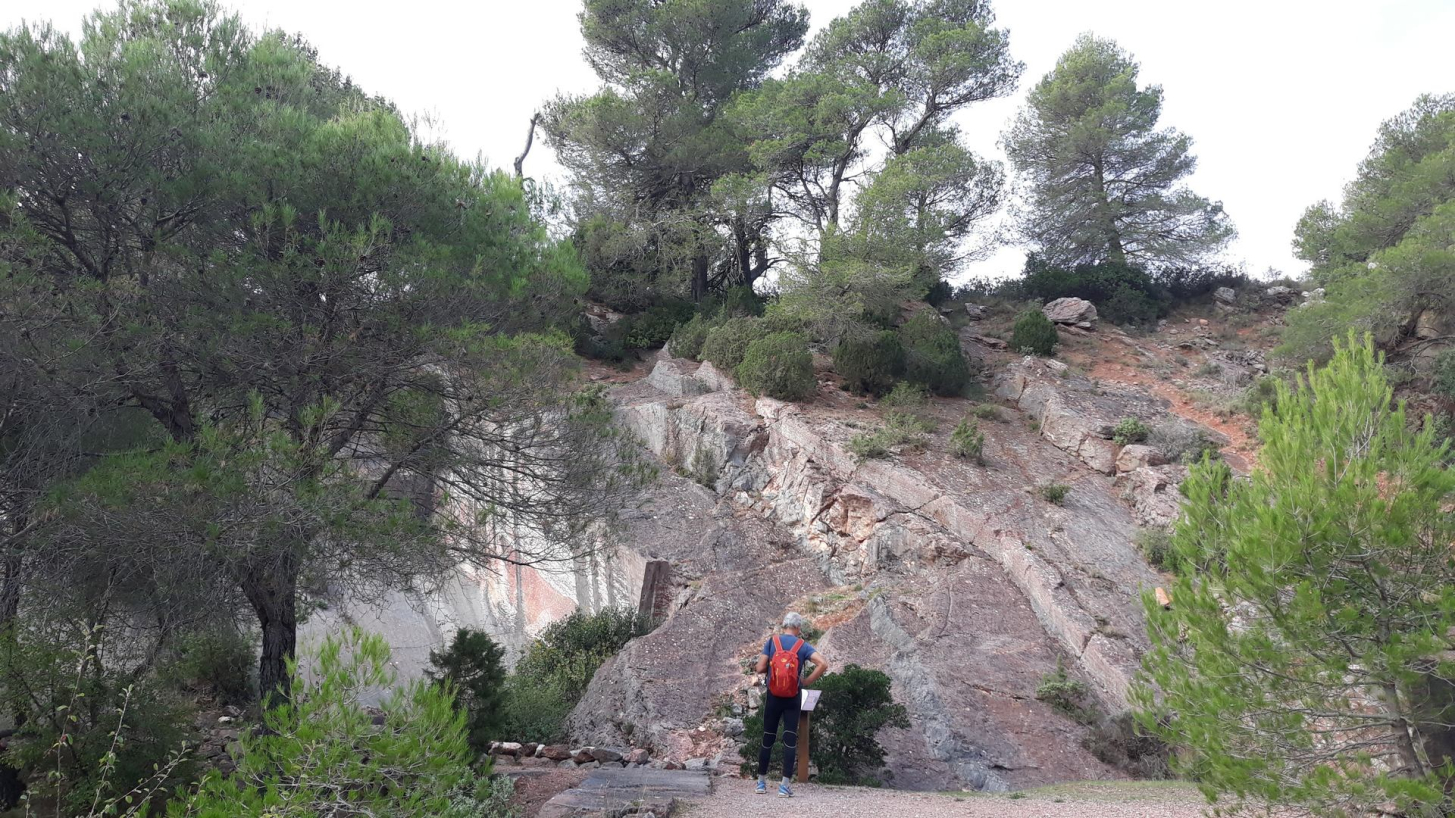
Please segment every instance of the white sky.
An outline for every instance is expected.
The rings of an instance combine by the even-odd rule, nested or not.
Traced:
[[[1224,0],[1216,3],[1169,0],[1003,0],[994,4],[1001,25],[1010,29],[1012,54],[1028,66],[1016,97],[981,104],[961,114],[959,122],[975,150],[1003,159],[995,143],[1024,94],[1083,30],[1115,39],[1141,62],[1143,82],[1162,84],[1165,91],[1163,122],[1192,135],[1199,165],[1189,184],[1204,196],[1221,200],[1241,233],[1227,255],[1258,274],[1270,267],[1289,274],[1304,270],[1289,250],[1293,226],[1305,207],[1322,198],[1335,198],[1368,148],[1378,123],[1406,108],[1419,93],[1455,92],[1455,67],[1448,40],[1455,29],[1455,0]],[[406,112],[432,116],[455,152],[507,167],[522,146],[528,118],[542,101],[558,92],[587,92],[598,83],[580,56],[579,0],[449,2],[445,0],[236,0],[230,3],[251,24],[301,32],[319,48],[323,61],[340,67],[368,91],[391,98]],[[0,28],[45,18],[74,33],[98,0],[0,0]],[[997,277],[1020,270],[1024,250],[1009,247],[964,272]],[[853,0],[806,0],[815,29],[849,9]],[[552,155],[538,140],[525,168],[534,177],[559,175]]]

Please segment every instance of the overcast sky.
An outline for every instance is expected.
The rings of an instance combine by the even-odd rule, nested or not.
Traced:
[[[1217,3],[1159,0],[1020,0],[995,4],[1000,24],[1010,30],[1011,51],[1027,65],[1018,95],[965,110],[958,120],[976,151],[1003,159],[995,143],[1023,96],[1082,31],[1115,39],[1142,63],[1142,82],[1161,84],[1165,92],[1163,123],[1192,135],[1199,164],[1189,183],[1198,193],[1223,202],[1241,234],[1227,254],[1259,275],[1270,267],[1287,274],[1305,269],[1289,250],[1293,226],[1307,204],[1337,195],[1365,153],[1380,122],[1404,109],[1421,93],[1455,92],[1455,65],[1448,40],[1455,29],[1455,0],[1225,0]],[[576,0],[387,0],[236,0],[230,4],[251,24],[300,31],[319,48],[324,61],[339,66],[367,90],[393,99],[404,111],[432,116],[457,153],[507,167],[522,145],[529,116],[550,95],[590,91],[598,83],[582,59]],[[97,0],[0,0],[0,28],[45,18],[74,33]],[[1002,275],[1020,270],[1024,250],[1010,248],[967,268],[966,275]],[[814,29],[851,8],[853,0],[807,0]],[[526,166],[527,175],[550,177],[558,172],[549,151],[538,143]]]

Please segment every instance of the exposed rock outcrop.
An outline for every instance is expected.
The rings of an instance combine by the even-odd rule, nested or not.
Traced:
[[[772,622],[793,602],[833,587],[845,601],[820,645],[838,664],[854,662],[887,670],[911,714],[912,728],[887,737],[896,785],[998,789],[1115,774],[1079,747],[1077,726],[1033,698],[1038,681],[1063,661],[1113,710],[1123,709],[1144,636],[1139,592],[1157,582],[1131,543],[1137,522],[1112,483],[1118,452],[1109,432],[1120,417],[1156,415],[1156,401],[1097,395],[1029,360],[1001,394],[1041,424],[1037,433],[1012,420],[989,431],[983,468],[943,454],[944,445],[897,460],[856,461],[847,445],[862,417],[818,406],[799,407],[720,388],[721,375],[681,361],[662,360],[661,374],[615,390],[619,418],[662,460],[710,491],[674,475],[641,514],[689,521],[678,539],[657,537],[643,558],[671,561],[679,593],[667,621],[602,667],[570,721],[573,739],[602,744],[622,744],[624,730],[651,744],[661,758],[704,754],[701,726],[722,700],[750,704],[748,665]],[[1050,477],[1073,487],[1063,507],[1044,503],[1028,489]],[[935,403],[944,430],[958,421],[955,405]],[[683,380],[695,380],[714,390],[691,398]],[[731,755],[736,738],[721,736],[716,752]]]
[[[1043,312],[1048,319],[1054,323],[1076,325],[1094,322],[1099,318],[1095,305],[1091,302],[1084,299],[1073,297],[1064,297],[1052,300],[1043,307]]]

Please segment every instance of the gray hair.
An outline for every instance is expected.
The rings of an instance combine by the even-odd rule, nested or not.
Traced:
[[[796,612],[789,612],[784,617],[782,625],[785,629],[796,628],[801,629],[805,622],[804,617]]]

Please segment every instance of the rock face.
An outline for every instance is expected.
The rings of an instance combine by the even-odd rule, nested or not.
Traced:
[[[749,664],[782,611],[811,597],[838,599],[819,647],[839,666],[852,662],[885,670],[912,717],[909,730],[886,731],[884,738],[897,787],[998,789],[1116,775],[1079,746],[1080,727],[1033,698],[1040,679],[1062,662],[1114,712],[1123,709],[1144,637],[1139,592],[1156,581],[1132,544],[1137,522],[1111,480],[1118,454],[1109,430],[1120,417],[1160,410],[1156,405],[1109,404],[1095,414],[1090,392],[1042,389],[1056,375],[1037,368],[1014,380],[1012,404],[1042,421],[1037,433],[1014,421],[987,430],[985,467],[948,456],[942,443],[903,459],[857,462],[847,447],[854,432],[841,412],[796,406],[722,389],[687,398],[660,390],[650,378],[615,390],[619,417],[658,457],[693,480],[671,475],[639,512],[681,535],[655,538],[640,553],[646,560],[671,562],[676,595],[665,621],[653,633],[633,641],[598,672],[568,725],[575,740],[600,745],[624,744],[623,725],[658,758],[683,759],[722,755],[725,764],[735,762],[734,739],[698,730],[724,702],[753,705]],[[1073,487],[1063,507],[1046,503],[1027,490],[1049,478]],[[664,361],[676,374],[708,383],[721,375],[698,376],[690,362]],[[945,436],[962,409],[936,404]]]
[[[1053,300],[1044,306],[1043,312],[1053,323],[1074,325],[1095,322],[1098,317],[1095,305],[1084,299],[1072,297],[1064,297]]]
[[[1218,287],[1214,293],[1214,298],[1219,302],[1226,304],[1231,304],[1235,302],[1236,298],[1236,291],[1229,287]]]

